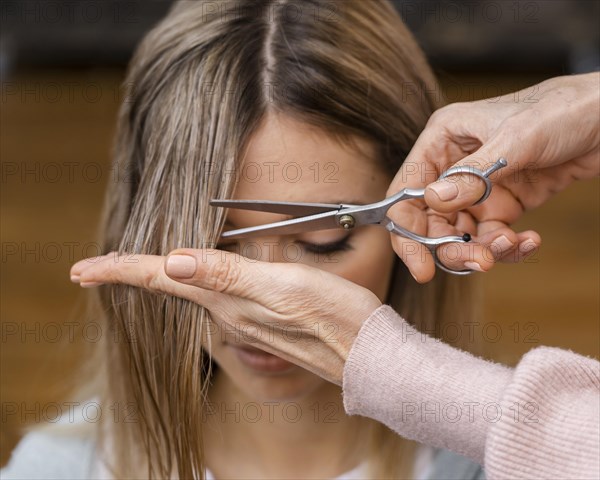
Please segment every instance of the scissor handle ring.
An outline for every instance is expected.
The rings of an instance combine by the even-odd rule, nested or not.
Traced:
[[[434,238],[424,237],[409,231],[399,226],[388,218],[385,227],[389,232],[411,239],[427,247],[432,255],[435,265],[442,270],[449,273],[457,275],[467,275],[473,273],[473,270],[453,270],[442,264],[437,254],[437,247],[449,243],[467,243],[470,239],[470,235],[466,238],[463,236],[449,236]]]
[[[461,270],[453,270],[445,266],[440,260],[437,253],[437,248],[442,245],[448,243],[466,243],[462,237],[457,237],[454,239],[448,238],[441,241],[436,245],[426,245],[432,256],[434,260],[435,265],[442,270],[448,273],[456,275],[468,275],[473,273],[474,271],[469,269]]]
[[[451,175],[462,173],[468,173],[478,177],[484,181],[486,188],[485,192],[479,200],[473,204],[473,206],[477,205],[485,201],[491,193],[492,189],[492,183],[488,177],[497,170],[506,166],[507,162],[505,158],[501,158],[489,168],[483,171],[475,167],[466,165],[462,166],[453,167],[444,172],[437,180],[441,180]]]

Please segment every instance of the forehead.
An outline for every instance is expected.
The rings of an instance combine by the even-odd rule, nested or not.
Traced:
[[[251,138],[245,153],[237,187],[234,194],[234,199],[255,199],[281,201],[331,203],[352,203],[361,204],[374,202],[383,198],[391,179],[376,162],[375,147],[368,141],[355,137],[352,143],[344,144],[337,138],[323,130],[281,114],[269,114]],[[240,226],[255,225],[280,220],[287,217],[279,214],[238,210],[231,209],[227,220]]]
[[[244,157],[234,198],[310,202],[336,203],[342,201],[360,200],[364,203],[382,198],[390,180],[383,170],[377,163],[374,144],[355,136],[352,142],[345,143],[323,130],[281,114],[269,114],[250,139]]]

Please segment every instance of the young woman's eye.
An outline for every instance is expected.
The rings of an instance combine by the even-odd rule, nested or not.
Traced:
[[[325,255],[334,253],[339,252],[351,250],[353,249],[349,242],[349,236],[347,236],[342,239],[338,241],[322,244],[316,244],[297,240],[296,243],[300,244],[306,251],[320,255]]]

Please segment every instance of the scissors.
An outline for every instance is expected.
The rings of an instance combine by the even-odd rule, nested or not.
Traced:
[[[260,211],[293,215],[292,219],[257,226],[231,230],[223,233],[221,238],[235,238],[255,236],[261,234],[276,234],[281,235],[328,229],[341,228],[348,230],[363,225],[376,225],[383,226],[390,232],[421,243],[430,251],[437,267],[446,272],[459,275],[468,275],[474,270],[452,270],[442,264],[436,252],[440,245],[451,243],[465,243],[471,240],[470,234],[466,233],[461,236],[447,236],[435,238],[425,237],[409,231],[397,225],[387,217],[388,210],[395,204],[404,200],[424,198],[425,188],[419,189],[405,188],[399,192],[378,202],[365,205],[283,202],[274,201],[252,200],[211,199],[210,206]],[[506,158],[501,158],[484,171],[471,166],[460,166],[451,168],[440,175],[439,180],[455,174],[468,173],[481,178],[485,183],[486,189],[483,195],[474,205],[478,205],[488,198],[492,189],[492,184],[488,177],[493,173],[507,165]]]

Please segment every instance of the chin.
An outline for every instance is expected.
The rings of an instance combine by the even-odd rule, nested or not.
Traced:
[[[301,401],[327,382],[314,374],[298,367],[298,372],[280,377],[260,377],[243,374],[229,377],[242,392],[254,401],[259,402],[297,402]]]

